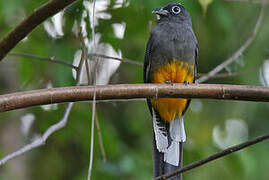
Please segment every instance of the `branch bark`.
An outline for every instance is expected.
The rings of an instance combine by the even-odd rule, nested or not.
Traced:
[[[64,8],[76,1],[77,0],[52,0],[47,3],[43,5],[33,12],[30,16],[25,19],[12,31],[5,37],[0,41],[0,61],[6,56],[8,52],[12,49],[35,28],[49,17],[55,14]]]
[[[96,100],[111,100],[120,99],[149,98],[159,97],[194,98],[223,99],[228,100],[262,101],[269,101],[269,88],[259,86],[237,85],[209,84],[192,84],[188,85],[182,84],[171,84],[173,85],[165,84],[118,84],[116,85],[88,86],[76,87],[70,87],[56,88],[36,90],[0,95],[0,112],[8,111],[38,105],[51,104],[55,103],[70,102],[92,100],[96,90]]]

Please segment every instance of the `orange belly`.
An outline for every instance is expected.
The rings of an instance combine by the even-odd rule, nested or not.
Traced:
[[[165,83],[166,81],[170,81],[173,83],[182,83],[186,81],[192,83],[194,79],[194,68],[192,64],[191,65],[186,62],[181,61],[174,59],[173,61],[161,66],[154,72],[152,77],[153,83]],[[179,98],[153,98],[152,97],[151,102],[155,110],[157,110],[162,119],[166,122],[170,122],[175,119],[176,115],[180,117],[185,108],[187,103],[187,99]]]

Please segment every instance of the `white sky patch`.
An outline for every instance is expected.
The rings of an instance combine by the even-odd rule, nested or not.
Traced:
[[[259,74],[259,79],[262,85],[265,86],[269,86],[269,60],[265,60],[263,64],[260,69]]]
[[[88,37],[86,18],[89,15],[90,23],[94,23],[93,27],[99,26],[99,19],[111,19],[112,15],[106,12],[110,4],[110,0],[99,0],[95,2],[95,9],[94,20],[93,17],[93,11],[92,13],[93,6],[93,2],[87,1],[83,1],[83,4],[86,10],[83,13],[82,18],[80,24],[84,43],[87,48],[87,54],[93,53],[116,57],[121,58],[122,56],[121,51],[115,51],[111,45],[107,43],[100,43],[101,34],[95,32],[94,38],[91,37],[91,40]],[[97,73],[96,80],[96,84],[99,85],[104,84],[108,84],[111,77],[116,71],[120,65],[121,62],[116,60],[95,58],[94,60],[89,60],[90,78],[92,78],[95,71]],[[123,21],[122,23],[116,23],[112,25],[114,33],[117,38],[122,39],[124,36],[126,25]],[[85,64],[83,64],[82,69],[82,75],[79,81],[82,84],[88,84],[88,79]],[[78,65],[81,58],[82,53],[79,49],[74,56],[73,64],[76,66]],[[126,0],[117,0],[116,2],[117,6],[121,6],[122,7],[128,4]],[[72,70],[73,77],[76,78],[76,71]],[[96,39],[95,40],[96,48],[92,40],[92,39]],[[76,34],[76,30],[72,31]],[[92,84],[92,79],[89,80]]]
[[[123,39],[125,31],[126,25],[126,23],[124,22],[120,23],[116,23],[112,24],[113,30],[116,37],[120,39]]]
[[[41,107],[44,111],[48,111],[55,110],[58,108],[58,104],[49,104],[45,105],[42,105]],[[46,86],[47,89],[54,87],[53,86],[51,82],[48,82]]]
[[[34,114],[30,113],[23,115],[20,120],[21,120],[21,130],[23,134],[23,135],[27,136],[32,125],[35,119],[35,118]]]
[[[115,0],[115,5],[112,7],[115,9],[129,6],[130,3],[129,0]]]
[[[88,1],[84,1],[83,3],[84,7],[88,10],[88,13],[90,17],[90,22],[94,22],[94,26],[98,26],[99,22],[98,19],[111,19],[112,15],[106,12],[105,12],[110,4],[110,0],[99,0],[95,2],[95,8],[94,21],[93,20],[93,15],[92,11],[93,7],[93,2]]]
[[[90,61],[91,63],[89,66],[94,65],[98,60],[97,73],[96,84],[99,85],[103,85],[108,84],[111,77],[116,71],[120,65],[121,63],[120,61],[109,59],[103,59],[97,58],[96,61]],[[103,43],[99,45],[98,46],[98,51],[96,52],[100,53],[104,54],[104,53],[108,56],[116,57],[121,58],[122,56],[122,54],[120,50],[117,52],[113,49],[111,45],[106,43],[107,44]],[[90,70],[94,71],[94,69],[93,68]],[[91,66],[93,67],[95,66]]]
[[[50,20],[45,21],[44,23],[44,27],[49,36],[50,36],[55,39],[58,38],[59,38],[64,35],[62,28],[63,26],[63,13],[62,11],[58,13],[51,18],[51,22]]]
[[[91,78],[95,70],[97,73],[96,80],[96,84],[99,85],[103,85],[108,84],[111,77],[116,71],[120,65],[121,62],[116,60],[99,58],[94,58],[94,60],[89,60],[89,64],[90,74]],[[90,41],[87,47],[88,49],[88,53],[91,53],[104,54],[108,56],[116,57],[121,58],[122,56],[121,51],[116,52],[110,44],[106,43],[99,43],[101,37],[100,33],[95,35],[96,47],[94,52],[91,51],[94,49],[94,45],[93,41]],[[80,81],[81,84],[88,84],[88,80],[85,63],[84,62],[82,69],[82,73]],[[78,66],[81,58],[82,50],[77,50],[74,56],[73,65]],[[77,71],[73,70],[73,77],[76,78],[76,72]]]
[[[83,10],[81,21],[80,25],[82,36],[85,37],[87,36],[86,23],[85,19],[87,16],[87,11],[85,10]]]
[[[55,14],[52,18],[52,20],[55,30],[57,34],[57,35],[62,36],[64,35],[63,30],[63,28],[62,30],[64,24],[63,17],[63,11],[58,12],[60,13]]]
[[[49,36],[53,37],[51,38],[56,38],[57,35],[55,30],[51,22],[47,21],[44,22],[44,27]]]
[[[78,67],[79,66],[80,58],[81,60],[82,50],[77,50],[74,55],[73,64],[73,65]],[[76,79],[77,75],[77,74],[76,70],[72,69],[72,74],[74,79]]]
[[[78,20],[75,20],[73,26],[72,27],[72,31],[77,38],[79,34],[79,27],[77,21]]]
[[[221,149],[225,149],[229,147],[243,142],[247,140],[248,138],[248,126],[245,122],[245,121],[238,119],[231,119],[225,121],[225,126],[224,130],[221,130],[221,127],[218,125],[213,128],[213,143]]]
[[[28,40],[28,36],[27,36],[20,41],[25,42]]]

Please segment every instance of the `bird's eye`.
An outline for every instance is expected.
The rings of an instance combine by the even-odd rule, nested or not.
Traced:
[[[172,12],[175,14],[179,14],[181,11],[180,7],[178,6],[173,6],[172,8]]]

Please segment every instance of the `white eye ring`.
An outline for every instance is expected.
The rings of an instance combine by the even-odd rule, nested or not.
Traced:
[[[181,11],[180,7],[178,6],[173,6],[172,8],[172,12],[175,14],[179,14]]]

